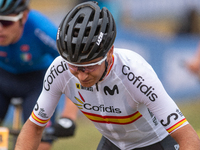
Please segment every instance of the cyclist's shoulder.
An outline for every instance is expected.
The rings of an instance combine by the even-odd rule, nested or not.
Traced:
[[[39,23],[44,24],[44,22],[38,22],[41,20],[45,21],[49,21],[53,23],[46,15],[36,10],[32,9],[29,11],[28,19],[30,19],[34,20],[34,23],[35,22]],[[37,19],[39,20],[35,20],[33,19]]]
[[[145,61],[143,57],[139,54],[137,53],[133,50],[122,48],[115,48],[114,51],[114,55],[115,55],[120,58],[125,60],[126,61],[140,61],[138,60],[142,61]]]
[[[64,60],[61,56],[57,56],[53,61],[49,68],[50,72],[52,72],[52,68],[55,72],[56,71],[61,74],[62,73],[66,71],[68,71],[67,62],[66,64],[65,58]]]
[[[145,59],[139,54],[135,52],[132,50],[119,48],[115,48],[114,51],[114,56],[117,64],[118,63],[123,62],[121,63],[127,65],[131,66],[135,66],[146,65],[148,66],[149,65]]]
[[[52,88],[57,91],[58,90],[57,87],[64,88],[65,82],[66,81],[70,79],[73,75],[70,72],[68,68],[65,60],[60,56],[58,56],[58,58],[57,56],[49,67],[47,71],[44,79],[45,83],[45,87],[47,88],[48,87],[52,89]]]
[[[39,12],[35,10],[30,10],[27,22],[26,23],[24,28],[24,32],[22,38],[19,40],[23,41],[27,41],[31,44],[36,45],[34,44],[45,46],[49,46],[47,47],[55,50],[57,49],[56,44],[56,40],[57,28],[54,24],[53,22],[52,22],[45,16]]]
[[[115,64],[114,67],[120,71],[118,72],[125,71],[133,72],[138,75],[144,74],[143,75],[151,73],[154,77],[155,73],[152,67],[141,55],[137,53],[132,50],[119,48],[115,48],[114,51]],[[121,66],[122,68],[118,67]]]
[[[40,12],[36,10],[32,10],[32,8],[29,13],[27,21],[25,25],[25,28],[36,28],[46,31],[44,32],[49,31],[51,31],[52,30],[57,32],[57,28],[55,24],[46,16]]]
[[[66,63],[66,62],[60,55],[56,57],[53,61],[51,65],[59,65],[61,62]]]

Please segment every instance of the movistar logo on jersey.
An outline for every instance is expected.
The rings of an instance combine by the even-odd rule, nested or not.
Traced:
[[[104,92],[106,96],[108,92],[110,95],[114,95],[116,90],[117,95],[118,93],[119,95],[119,90],[117,85],[114,85],[113,89],[111,89],[107,86],[104,87]]]
[[[64,62],[66,61],[60,61],[62,62],[58,65],[56,66],[52,65],[54,66],[51,66],[50,70],[50,74],[45,78],[44,83],[44,89],[47,91],[51,90],[50,89],[51,84],[53,83],[55,78],[60,74],[67,70],[68,70],[67,66]]]
[[[86,110],[90,110],[102,112],[115,113],[121,113],[121,112],[120,108],[116,108],[113,106],[106,106],[103,104],[96,106],[95,104],[94,106],[89,103],[86,103],[83,97],[80,93],[79,91],[78,93],[80,97],[80,99],[76,97],[74,98],[76,99],[78,103],[75,103],[76,106],[81,110],[85,109]]]
[[[132,82],[133,85],[137,87],[140,91],[141,92],[146,96],[150,99],[148,100],[155,101],[158,97],[156,93],[154,93],[154,91],[155,89],[151,86],[144,84],[145,78],[144,80],[142,76],[137,76],[132,72],[130,71],[130,67],[129,67],[125,65],[124,64],[122,68],[122,72],[126,77],[127,75],[127,79]]]

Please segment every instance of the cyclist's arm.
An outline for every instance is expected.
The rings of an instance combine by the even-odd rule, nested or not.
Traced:
[[[25,124],[24,124],[18,137],[17,142],[15,148],[15,150],[37,150],[37,148],[39,145],[40,144],[43,130],[46,127],[42,127],[35,124],[28,119]]]
[[[63,110],[62,113],[61,117],[69,118],[73,120],[74,121],[75,121],[77,117],[78,109],[76,105],[68,98],[66,96],[65,101],[65,105]]]
[[[76,105],[67,97],[65,99],[65,103],[64,108],[62,112],[61,116],[56,122],[53,126],[54,130],[54,131],[53,135],[57,137],[67,137],[74,136],[76,130],[76,126],[75,121],[77,117],[78,111],[78,109]]]
[[[151,94],[146,94],[145,96],[145,92],[138,91],[139,88],[136,88],[136,91],[131,93],[136,93],[139,95],[132,95],[136,97],[138,102],[141,103],[145,104],[161,123],[165,129],[166,129],[177,142],[180,146],[180,150],[200,150],[200,141],[197,134],[189,123],[188,123],[186,119],[176,104],[172,99],[167,93],[155,72],[143,61],[144,62],[140,63],[144,66],[139,66],[140,64],[138,64],[138,73],[143,75],[142,77],[144,81],[142,84],[148,87]],[[133,88],[129,90],[135,90],[134,88]],[[145,72],[148,71],[148,74]],[[144,67],[145,65],[146,64],[146,67]]]
[[[179,150],[200,150],[200,142],[199,138],[196,133],[192,126],[189,124],[186,125],[173,132],[171,135],[177,142],[179,144],[180,148]]]
[[[155,115],[164,127],[177,142],[179,144],[180,148],[179,150],[200,150],[200,142],[199,138],[197,134],[189,123],[181,112],[177,105],[176,104],[169,96],[166,92],[162,85],[158,82],[157,81],[157,85],[154,85],[155,90],[153,91],[156,93],[158,98],[154,101],[153,102],[145,101],[148,103],[146,103],[149,107],[150,111]],[[153,84],[154,83],[150,84],[153,85]]]

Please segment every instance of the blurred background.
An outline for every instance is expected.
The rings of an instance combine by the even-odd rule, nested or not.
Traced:
[[[200,76],[191,73],[186,67],[186,63],[192,59],[196,53],[200,44],[200,0],[152,0],[98,0],[100,7],[106,6],[113,13],[117,26],[117,38],[115,43],[115,47],[118,47],[130,49],[142,55],[152,66],[158,75],[169,95],[176,101],[183,113],[199,134],[200,136],[200,116]],[[90,121],[84,119],[86,118],[80,114],[80,115],[77,121],[77,131],[75,137],[67,139],[60,139],[55,142],[54,150],[69,149],[77,150],[80,149],[95,150],[101,136]],[[62,19],[71,8],[84,0],[31,0],[31,9],[36,9],[44,14],[58,26]],[[63,105],[63,97],[59,104],[59,110],[61,110]]]

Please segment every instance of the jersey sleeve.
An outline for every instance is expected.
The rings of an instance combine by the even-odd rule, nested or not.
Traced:
[[[47,71],[44,78],[43,84],[43,88],[41,93],[34,108],[30,117],[29,118],[31,121],[40,126],[45,126],[50,119],[53,114],[58,103],[62,94],[62,90],[64,86],[64,82],[62,82],[62,73],[67,70],[67,69],[62,60],[61,57],[57,57],[50,66]]]
[[[188,123],[186,119],[180,110],[177,105],[173,100],[168,94],[164,88],[161,82],[154,71],[153,70],[149,71],[149,72],[147,77],[145,77],[147,85],[146,90],[150,90],[144,95],[143,96],[142,101],[158,119],[160,122],[169,133],[171,133],[175,131]],[[144,90],[144,87],[141,89]],[[148,88],[152,87],[151,88],[151,89]]]

